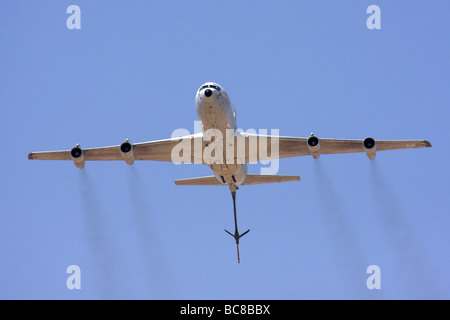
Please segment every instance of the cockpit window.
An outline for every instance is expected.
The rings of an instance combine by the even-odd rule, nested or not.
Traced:
[[[209,85],[204,85],[200,87],[199,91],[200,91],[206,88],[211,88],[215,89],[219,91],[221,91],[221,87],[217,85],[211,84]]]

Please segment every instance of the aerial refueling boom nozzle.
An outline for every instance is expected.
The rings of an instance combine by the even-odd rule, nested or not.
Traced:
[[[225,229],[225,231],[235,239],[237,247],[237,253],[238,263],[240,263],[239,244],[239,239],[249,232],[251,230],[250,229],[241,234],[239,234],[237,223],[236,206],[236,190],[233,190],[231,191],[233,200],[234,214],[235,230],[234,234]]]

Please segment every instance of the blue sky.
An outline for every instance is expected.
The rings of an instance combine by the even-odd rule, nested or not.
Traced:
[[[450,4],[441,1],[135,1],[3,1],[0,13],[0,83],[1,133],[0,281],[0,299],[415,299],[450,299],[449,200],[448,140],[450,52],[448,15]],[[29,161],[26,154],[35,151],[69,149],[79,142],[84,147],[116,145],[128,138],[134,143],[171,137],[173,129],[185,128],[193,132],[195,116],[194,99],[197,88],[206,81],[216,81],[226,89],[237,110],[238,124],[243,129],[279,129],[281,135],[305,137],[311,132],[323,138],[428,139],[433,148],[380,152],[372,162],[363,154],[333,155],[281,159],[279,173],[301,175],[301,182],[241,187],[236,196],[240,231],[252,229],[241,241],[241,264],[237,264],[235,242],[222,229],[233,229],[232,199],[226,187],[177,187],[172,180],[212,174],[208,166],[150,162],[139,162],[130,167],[123,162],[88,163],[82,171],[69,162]],[[66,8],[74,3],[81,8],[81,30],[68,30]],[[381,8],[381,30],[368,30],[366,8],[373,3]],[[368,265],[379,265],[381,272],[381,290],[368,290],[366,285]],[[81,290],[68,290],[66,284],[68,265],[78,265],[81,270]],[[252,165],[248,170],[256,174],[260,167]]]

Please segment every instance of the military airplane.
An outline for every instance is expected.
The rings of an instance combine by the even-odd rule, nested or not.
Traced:
[[[266,135],[238,130],[236,119],[236,112],[225,89],[215,82],[207,82],[200,87],[196,93],[195,102],[197,114],[202,124],[202,132],[160,140],[132,144],[128,139],[119,145],[104,147],[83,149],[78,144],[70,150],[42,152],[33,152],[28,155],[28,159],[39,160],[72,160],[77,168],[85,167],[85,161],[124,161],[131,166],[137,160],[166,161],[205,164],[210,166],[215,175],[203,177],[175,180],[176,185],[228,186],[231,192],[233,202],[235,233],[225,230],[229,234],[236,240],[238,264],[240,262],[239,245],[239,239],[249,232],[239,233],[236,212],[236,190],[242,185],[247,185],[294,181],[299,181],[301,177],[292,175],[258,174],[247,174],[247,164],[252,162],[309,155],[316,159],[323,154],[333,154],[365,152],[369,159],[374,159],[377,151],[431,147],[430,141],[422,140],[376,140],[370,137],[360,140],[318,138],[313,134],[307,137],[288,137],[272,135]]]

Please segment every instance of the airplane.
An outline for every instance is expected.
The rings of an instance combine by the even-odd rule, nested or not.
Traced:
[[[82,169],[85,165],[85,161],[124,161],[131,166],[135,160],[166,161],[205,164],[209,165],[215,175],[203,177],[175,180],[175,185],[228,186],[232,196],[234,213],[234,233],[224,230],[235,239],[237,250],[237,259],[240,264],[239,240],[251,230],[239,234],[236,210],[236,191],[242,185],[248,185],[295,181],[300,181],[300,177],[291,175],[279,175],[247,174],[247,164],[251,162],[309,155],[316,159],[323,154],[333,154],[365,152],[369,159],[374,159],[377,151],[431,147],[431,143],[426,140],[375,140],[369,136],[363,140],[331,139],[318,138],[313,133],[308,137],[289,137],[273,135],[265,135],[249,132],[243,132],[237,128],[236,112],[225,89],[215,82],[206,82],[198,89],[195,99],[196,111],[202,125],[202,131],[193,134],[161,140],[133,144],[127,138],[122,144],[113,146],[83,149],[78,144],[70,150],[42,152],[33,152],[28,155],[29,160],[72,160],[76,167]]]

